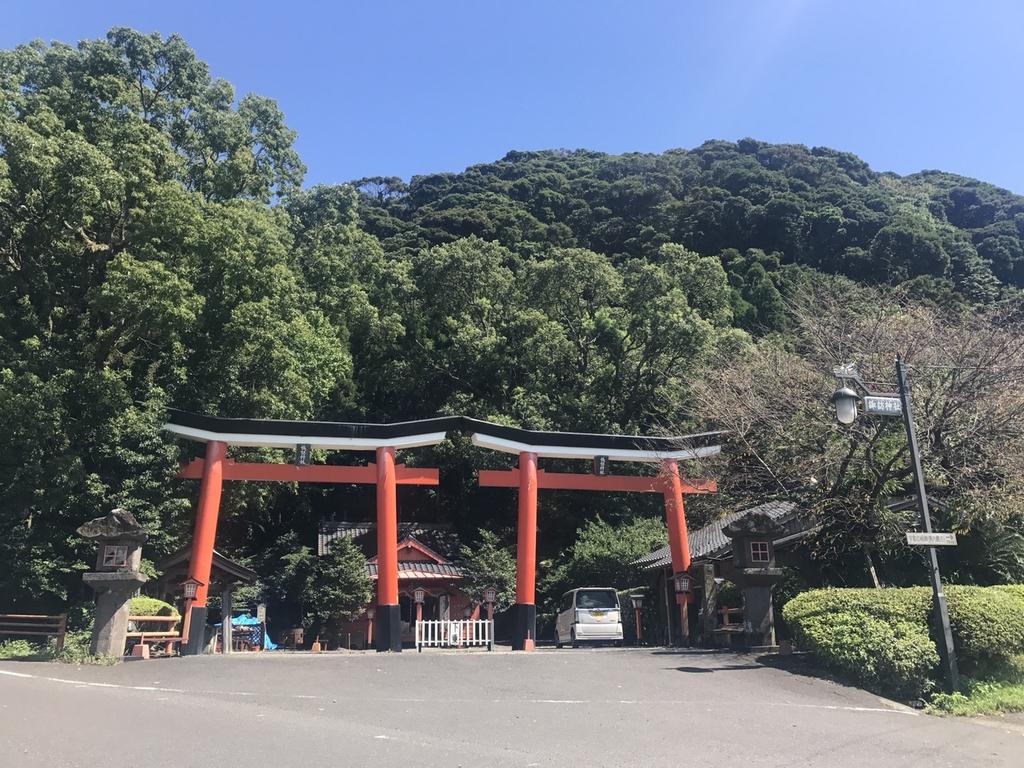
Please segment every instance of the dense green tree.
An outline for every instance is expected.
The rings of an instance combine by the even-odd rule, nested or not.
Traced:
[[[332,620],[355,618],[369,605],[372,595],[372,583],[367,572],[365,555],[346,537],[333,542],[329,552],[319,556],[309,547],[300,543],[295,534],[289,534],[274,544],[264,567],[267,572],[266,583],[268,596],[282,605],[290,607],[294,621],[306,626],[312,625],[318,632]]]
[[[506,609],[515,602],[516,559],[512,548],[502,545],[497,534],[491,530],[479,529],[477,541],[471,546],[463,544],[461,550],[463,578],[462,589],[476,600],[481,600],[485,589],[495,587],[497,594],[495,609],[499,611]]]
[[[555,599],[566,591],[581,586],[603,586],[624,590],[640,583],[639,569],[632,564],[635,559],[668,542],[664,522],[655,518],[639,518],[615,527],[599,517],[584,525],[577,533],[576,540],[555,562],[547,563],[542,575],[543,590],[549,599]]]
[[[704,379],[724,361],[747,361],[772,383],[770,360],[813,358],[798,297],[833,274],[877,284],[896,283],[911,310],[955,324],[1002,305],[1007,324],[1017,315],[1024,276],[1024,198],[974,180],[936,171],[905,177],[876,173],[857,157],[831,149],[715,140],[690,150],[614,156],[586,150],[517,152],[459,173],[363,178],[346,185],[302,187],[303,166],[293,146],[295,136],[275,103],[218,81],[182,39],[117,28],[105,38],[72,45],[33,43],[0,53],[0,531],[0,605],[43,610],[86,599],[79,578],[92,556],[73,533],[76,526],[113,506],[127,506],[151,531],[146,555],[155,560],[188,541],[194,486],[174,479],[178,463],[197,449],[160,431],[167,406],[228,416],[384,421],[461,412],[536,428],[635,433],[726,425],[738,409],[717,412],[705,402]],[[347,504],[356,516],[366,500],[350,490],[249,483],[231,485],[225,492],[218,547],[255,565],[284,613],[297,601],[338,606],[327,582],[342,578],[309,552],[319,518]],[[513,504],[486,497],[476,489],[474,470],[495,460],[457,439],[413,457],[442,467],[442,488],[403,500],[403,510],[450,520],[481,555],[481,570],[507,571],[508,561],[490,533],[514,524]],[[619,533],[639,548],[651,500],[554,495],[545,502],[541,555],[588,563],[587,547],[625,558],[612,544]],[[968,476],[943,468],[958,481],[957,510],[968,510],[975,550],[994,553],[988,572],[965,560],[964,578],[988,579],[1019,572],[1005,499],[1013,499],[1010,472],[986,444],[987,466]],[[841,443],[812,444],[806,413],[784,413],[769,455],[735,452],[750,497],[776,492],[778,481],[756,458],[836,455]],[[878,546],[879,526],[863,512],[863,472],[832,509],[833,553]],[[978,491],[985,470],[1000,481],[1003,495],[986,501]],[[964,445],[935,448],[955,469],[967,461]],[[280,461],[279,452],[232,450],[235,457]],[[895,450],[883,435],[873,445],[881,462]],[[569,553],[577,529],[589,544]],[[741,498],[724,483],[728,503]],[[982,506],[998,521],[983,524]],[[864,305],[849,310],[861,322]]]

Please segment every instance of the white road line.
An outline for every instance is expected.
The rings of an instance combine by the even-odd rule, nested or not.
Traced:
[[[83,681],[21,673],[7,670],[0,670],[0,675],[24,679],[34,679],[70,685],[80,688],[85,687],[142,691],[148,692],[245,697],[265,697],[310,700],[327,700],[336,701],[337,696],[319,696],[304,694],[284,694],[243,691],[189,690],[176,688]],[[591,705],[607,705],[686,706],[700,703],[692,700],[627,700],[605,699],[445,699],[446,703],[479,704],[487,702],[498,704]],[[805,704],[786,702],[756,702],[771,706],[780,706],[838,711],[863,712],[917,716],[922,714],[911,709],[817,704]],[[410,704],[433,703],[432,699],[404,697],[371,699],[379,703],[403,703]]]

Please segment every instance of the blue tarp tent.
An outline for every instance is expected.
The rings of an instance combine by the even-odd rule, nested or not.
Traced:
[[[262,623],[257,619],[249,615],[240,615],[242,616],[233,617],[231,621],[233,627],[253,627],[258,626]],[[264,650],[276,650],[278,647],[270,638],[264,626],[264,634],[262,646]]]

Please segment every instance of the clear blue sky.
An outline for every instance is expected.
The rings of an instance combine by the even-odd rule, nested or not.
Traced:
[[[585,148],[614,152],[696,146],[707,138],[743,138],[830,146],[859,154],[877,169],[907,173],[934,167],[977,177],[1024,194],[1024,97],[1024,3],[1019,0],[677,0],[643,1],[511,0],[364,2],[137,0],[8,0],[0,16],[0,48],[39,38],[69,42],[101,36],[113,25],[183,35],[218,76],[233,82],[239,93],[255,92],[276,98],[299,135],[298,148],[309,169],[307,183],[337,182],[367,175],[410,175],[449,170],[496,159],[510,149]]]

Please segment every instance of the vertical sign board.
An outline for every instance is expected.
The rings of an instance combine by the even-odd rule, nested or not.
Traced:
[[[310,463],[311,451],[311,444],[299,444],[296,446],[295,463],[298,466],[305,466]]]
[[[593,474],[600,476],[605,476],[609,474],[609,456],[595,456],[593,460]]]
[[[957,544],[955,533],[945,532],[906,532],[907,543],[912,546],[956,546]]]

